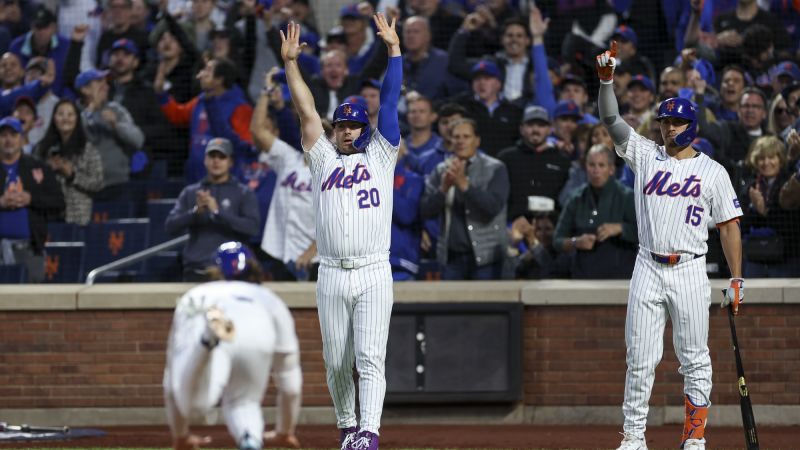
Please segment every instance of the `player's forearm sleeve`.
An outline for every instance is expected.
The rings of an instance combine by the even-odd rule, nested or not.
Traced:
[[[380,98],[381,104],[378,115],[378,129],[382,136],[391,144],[395,146],[399,145],[400,139],[400,133],[397,108],[399,100],[400,93],[403,74],[402,71],[402,56],[398,56],[389,58],[386,73],[381,87]]]
[[[631,128],[628,124],[624,122],[620,116],[617,101],[613,89],[613,85],[601,83],[599,91],[598,102],[599,111],[601,120],[608,130],[617,148],[625,148],[630,134]]]
[[[274,368],[274,381],[278,390],[277,402],[276,429],[277,433],[293,435],[295,433],[295,429],[300,410],[302,397],[302,375],[299,363],[299,357],[297,353],[284,354],[280,353],[275,353],[273,362]]]

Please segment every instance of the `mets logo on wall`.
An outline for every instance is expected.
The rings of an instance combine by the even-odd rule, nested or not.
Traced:
[[[109,250],[114,257],[124,248],[125,235],[124,231],[112,231],[109,233],[108,246]]]

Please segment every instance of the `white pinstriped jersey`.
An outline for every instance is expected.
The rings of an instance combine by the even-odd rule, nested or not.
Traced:
[[[277,174],[277,181],[267,217],[261,247],[269,255],[285,263],[296,260],[308,248],[315,237],[315,227],[313,197],[311,190],[311,172],[304,162],[304,155],[282,140],[276,138],[269,152],[260,154],[259,161],[264,162],[271,166]]]
[[[660,254],[687,253],[701,255],[707,253],[708,223],[721,223],[743,215],[740,204],[727,173],[721,165],[704,154],[699,152],[694,158],[679,160],[671,157],[666,153],[665,148],[631,130],[626,148],[617,147],[616,151],[629,165],[636,176],[634,190],[640,248]]]
[[[318,254],[323,257],[336,258],[359,257],[389,251],[393,205],[393,190],[394,168],[397,157],[398,147],[390,144],[376,129],[364,152],[348,155],[340,154],[323,133],[306,155],[312,175],[312,186],[316,216],[316,233]]]

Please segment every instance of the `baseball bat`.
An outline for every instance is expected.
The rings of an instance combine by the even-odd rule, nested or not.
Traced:
[[[739,348],[734,320],[733,307],[732,302],[728,307],[728,315],[736,363],[738,380],[738,389],[740,400],[740,406],[746,446],[747,450],[759,450],[759,445],[754,415],[748,389],[746,385],[745,376]]]
[[[0,432],[5,431],[25,432],[32,433],[40,433],[57,432],[66,434],[70,432],[70,428],[67,426],[57,427],[35,426],[30,425],[26,424],[18,425],[10,425],[5,422],[0,422]]]

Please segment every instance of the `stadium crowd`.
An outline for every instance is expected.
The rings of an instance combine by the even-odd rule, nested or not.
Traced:
[[[65,222],[83,227],[99,218],[92,213],[97,204],[124,203],[140,214],[148,198],[137,186],[152,180],[181,179],[185,184],[163,226],[170,235],[189,233],[181,268],[168,279],[202,281],[218,245],[235,239],[254,244],[274,280],[314,280],[317,261],[310,173],[301,151],[299,125],[281,66],[279,33],[290,20],[301,24],[306,48],[299,62],[321,117],[329,119],[342,101],[363,102],[374,124],[378,117],[380,80],[388,56],[369,20],[377,9],[397,18],[404,54],[403,93],[399,109],[403,141],[395,171],[391,258],[395,280],[426,279],[437,273],[444,279],[630,278],[638,242],[630,171],[615,153],[609,134],[597,118],[595,56],[616,39],[621,62],[613,80],[623,118],[640,134],[658,142],[662,140],[654,112],[662,99],[682,96],[697,105],[699,134],[692,146],[723,164],[732,179],[745,214],[742,224],[746,277],[797,277],[800,267],[800,5],[780,0],[537,0],[384,0],[351,4],[308,0],[1,0],[0,5],[0,243],[0,263],[25,265],[29,282],[44,280],[44,251],[50,224]],[[708,258],[710,275],[728,277],[721,251],[712,233]],[[320,31],[314,15],[339,10],[338,25]],[[326,183],[348,183],[333,176]]]

